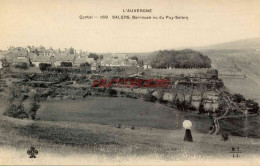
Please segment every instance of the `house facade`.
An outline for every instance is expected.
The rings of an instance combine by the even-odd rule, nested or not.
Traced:
[[[35,58],[30,59],[32,64],[36,66],[34,67],[39,67],[39,64],[42,63],[46,63],[51,64],[50,57],[41,55],[37,56],[37,55],[33,57]]]
[[[126,56],[121,56],[120,58],[116,56],[113,57],[113,56],[109,58],[105,58],[101,60],[101,66],[105,66],[118,67],[135,66],[136,66],[137,68],[138,64],[136,60],[127,59]]]
[[[30,60],[29,59],[27,50],[23,49],[19,49],[17,50],[16,50],[12,52],[9,53],[9,55],[8,53],[6,57],[10,57],[8,59],[10,64],[15,65],[21,63],[26,63],[28,65],[30,64]]]
[[[149,59],[145,59],[143,62],[143,68],[146,69],[152,69],[151,62],[151,60]]]
[[[91,64],[91,69],[92,71],[96,71],[98,68],[98,63],[94,62]]]
[[[73,66],[74,64],[75,57],[74,54],[70,54],[60,53],[55,56],[53,62],[54,60],[53,65],[56,66],[61,66],[61,63],[64,62],[70,62]]]

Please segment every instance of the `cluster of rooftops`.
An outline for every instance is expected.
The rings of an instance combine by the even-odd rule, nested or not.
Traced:
[[[28,64],[31,63],[38,67],[40,63],[48,63],[53,65],[54,66],[60,66],[62,62],[68,62],[72,63],[73,66],[80,66],[80,64],[87,63],[94,67],[95,66],[99,65],[100,66],[138,66],[138,64],[136,60],[129,59],[127,55],[125,54],[113,54],[110,56],[105,56],[101,58],[95,59],[94,58],[89,56],[90,55],[88,52],[84,52],[80,51],[80,53],[78,53],[72,48],[63,50],[57,49],[59,50],[55,50],[51,48],[49,49],[44,49],[46,48],[39,46],[41,47],[28,47],[24,48],[20,47],[14,48],[9,48],[9,50],[4,53],[4,57],[7,61],[10,64],[14,64],[23,62]]]

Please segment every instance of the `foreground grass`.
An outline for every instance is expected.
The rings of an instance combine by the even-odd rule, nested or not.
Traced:
[[[42,153],[65,156],[79,154],[95,154],[113,157],[118,156],[128,157],[126,156],[151,156],[155,155],[168,160],[183,158],[187,159],[191,157],[198,158],[216,158],[214,157],[226,158],[233,157],[230,152],[232,147],[239,147],[243,152],[243,157],[259,156],[260,150],[260,140],[258,139],[231,136],[230,140],[222,142],[220,136],[205,134],[202,130],[206,129],[208,125],[203,116],[196,115],[193,120],[195,126],[192,130],[192,134],[194,139],[193,143],[183,142],[184,130],[178,126],[178,127],[171,129],[154,128],[149,126],[137,126],[133,129],[128,123],[122,123],[121,127],[115,126],[114,123],[100,124],[88,123],[72,121],[42,121],[23,120],[11,118],[0,115],[0,148],[9,147],[14,147],[19,151],[26,152],[31,146],[35,147]],[[145,112],[152,117],[151,112]]]
[[[0,121],[0,133],[1,131],[0,142],[0,146],[10,146],[26,150],[32,145],[42,152],[63,155],[68,155],[77,153],[82,154],[96,154],[110,156],[134,156],[159,155],[165,159],[184,158],[191,156],[200,158],[223,157],[227,158],[232,156],[230,153],[232,147],[239,147],[243,152],[244,157],[259,155],[260,145],[260,140],[250,138],[232,137],[226,142],[221,141],[220,136],[204,134],[193,131],[194,142],[191,143],[183,142],[184,130],[166,130],[146,128],[135,128],[133,131],[130,126],[122,126],[120,129],[113,126],[93,124],[86,124],[74,122],[59,122],[41,121],[19,120],[1,116]]]

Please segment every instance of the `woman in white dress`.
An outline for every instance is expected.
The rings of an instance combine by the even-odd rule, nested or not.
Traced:
[[[183,123],[183,127],[187,130],[185,132],[184,141],[191,142],[193,142],[193,140],[191,132],[192,122],[189,120],[184,120]]]

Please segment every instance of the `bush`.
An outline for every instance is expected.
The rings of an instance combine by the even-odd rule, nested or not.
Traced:
[[[70,62],[61,62],[61,67],[72,67],[72,63]]]
[[[190,105],[190,108],[188,108],[192,111],[196,111],[197,110],[195,106],[194,105]]]
[[[39,66],[40,70],[43,71],[44,71],[50,68],[51,66],[51,64],[45,63],[40,63]]]
[[[28,69],[28,67],[27,63],[23,62],[21,62],[16,64],[15,63],[15,68],[24,69],[24,70]]]
[[[18,103],[10,103],[7,107],[4,113],[5,116],[7,116],[15,118],[20,118],[20,119],[24,118],[28,118],[28,115],[24,109],[24,107],[22,103],[20,102]]]
[[[138,95],[134,93],[130,93],[132,92],[128,93],[130,92],[126,93],[127,94],[126,97],[133,98],[134,99],[138,99]]]
[[[144,99],[145,101],[156,102],[157,98],[154,96],[150,94],[146,94],[145,96],[144,94]]]
[[[81,62],[80,67],[87,67],[92,66],[87,62],[83,63],[82,64]]]
[[[9,94],[8,101],[11,103],[17,101],[15,100],[22,101],[24,98],[24,93],[23,95],[21,87],[12,85],[9,89]]]
[[[232,101],[235,102],[240,103],[241,101],[245,101],[245,99],[243,95],[240,94],[236,94],[232,96]]]
[[[206,112],[202,101],[199,106],[199,113],[201,113],[201,114]]]
[[[33,91],[29,92],[29,90],[27,87],[23,88],[18,86],[14,86],[10,87],[8,103],[8,105],[4,113],[5,116],[9,116],[15,118],[21,118],[19,119],[28,118],[35,119],[36,113],[37,109],[38,111],[39,106],[38,101],[39,103],[39,96],[34,92]],[[29,103],[29,107],[25,109],[24,103],[23,103],[25,100],[30,102],[26,102],[25,101],[25,105],[28,103]],[[27,93],[29,94],[24,94]]]
[[[224,84],[222,80],[218,80],[216,83],[215,88],[219,89],[220,88],[224,87]]]
[[[109,96],[114,97],[118,96],[117,95],[117,91],[114,89],[113,89],[110,88],[106,90]]]
[[[175,104],[178,110],[180,110],[185,111],[190,109],[191,108],[191,104],[187,101],[180,101],[178,98],[175,102]]]
[[[2,63],[2,67],[9,67],[9,65],[8,61],[4,58],[2,59],[0,59],[0,60]]]
[[[246,106],[249,107],[248,112],[251,113],[258,114],[259,112],[259,107],[258,103],[252,100],[247,100],[246,102]]]
[[[38,103],[40,99],[39,95],[34,92],[30,92],[29,95],[29,99],[30,103],[29,101],[30,105],[29,110],[27,110],[27,114],[28,114],[30,118],[34,120],[35,119],[37,110],[41,107],[40,106]]]
[[[160,104],[167,104],[168,102],[169,101],[162,99],[164,98],[160,96],[158,100]]]
[[[214,69],[210,69],[212,70],[207,70],[207,75],[210,75],[211,79],[218,79],[218,70]]]
[[[36,101],[33,101],[32,105],[31,103],[31,108],[28,113],[30,117],[30,118],[34,120],[35,119],[37,110],[41,107],[40,106]]]

